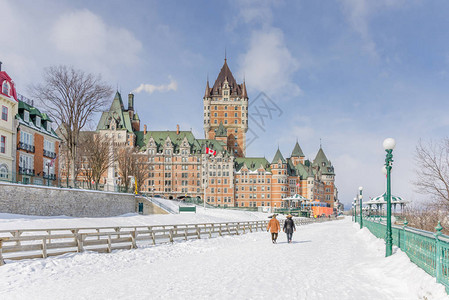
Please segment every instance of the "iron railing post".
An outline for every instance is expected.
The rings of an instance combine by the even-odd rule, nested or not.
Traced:
[[[435,249],[435,276],[438,283],[442,283],[442,252],[440,240],[439,238],[442,233],[441,232],[443,228],[438,220],[438,224],[435,228],[436,232],[434,233],[436,246]]]

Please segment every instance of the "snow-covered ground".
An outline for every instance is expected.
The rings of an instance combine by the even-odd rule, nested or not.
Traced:
[[[265,220],[270,216],[266,213],[259,212],[241,211],[226,209],[214,209],[197,207],[197,213],[188,213],[161,215],[148,215],[128,214],[116,217],[92,218],[78,218],[63,216],[51,216],[53,217],[37,216],[19,215],[0,213],[0,230],[20,229],[61,228],[86,227],[130,226],[149,225],[161,225],[205,223],[218,222],[250,221],[257,220]]]
[[[210,239],[195,240],[103,254],[86,252],[51,258],[14,262],[0,267],[0,299],[274,299],[449,299],[442,285],[436,284],[435,279],[409,261],[406,255],[399,250],[389,258],[384,257],[384,243],[370,234],[367,229],[361,230],[348,217],[344,220],[301,226],[294,235],[292,244],[287,244],[285,236],[281,233],[278,245],[272,244],[268,233],[264,232]],[[210,221],[225,218],[238,218],[234,212],[211,210],[216,212],[216,217],[199,214],[195,217],[184,215],[177,216],[193,222],[193,218],[206,218]],[[20,221],[19,225],[43,225],[44,219]],[[132,218],[134,223],[144,216],[118,217],[117,223]],[[54,223],[63,224],[66,219],[53,219],[46,222],[54,227]],[[171,223],[180,223],[177,219],[167,216]],[[162,222],[161,216],[150,221]],[[245,217],[259,218],[256,213]],[[1,226],[12,225],[2,221]]]

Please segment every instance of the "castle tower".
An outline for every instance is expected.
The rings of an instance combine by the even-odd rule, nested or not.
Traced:
[[[227,64],[227,59],[225,58],[224,64],[221,69],[219,74],[212,88],[209,87],[209,81],[207,81],[205,93],[203,98],[204,108],[204,130],[206,139],[215,139],[220,123],[222,123],[227,133],[227,145],[228,151],[232,153],[237,157],[244,157],[246,153],[246,133],[248,129],[248,99],[245,82],[238,84],[234,78]]]
[[[291,157],[292,162],[294,166],[296,166],[300,163],[304,164],[305,156],[300,146],[299,145],[298,141],[297,141],[292,152]]]

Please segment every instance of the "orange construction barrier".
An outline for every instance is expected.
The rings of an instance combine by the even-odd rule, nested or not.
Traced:
[[[322,216],[320,215],[325,214],[326,216],[327,217],[333,213],[333,209],[330,207],[324,207],[314,206],[313,208],[312,206],[313,215],[316,216]]]

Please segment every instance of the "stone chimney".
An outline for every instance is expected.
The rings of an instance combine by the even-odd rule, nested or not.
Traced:
[[[133,111],[134,109],[133,110],[134,106],[133,108],[134,100],[134,94],[130,93],[128,96],[128,110]]]
[[[148,125],[144,124],[144,135],[146,135],[147,131],[147,126]]]
[[[180,132],[179,124],[177,124],[177,128],[176,133],[178,136]]]

